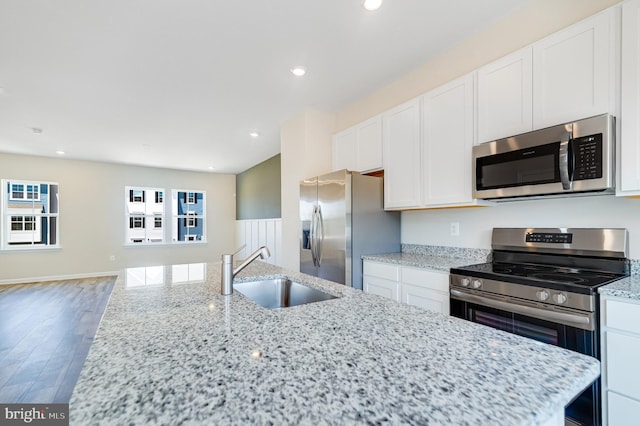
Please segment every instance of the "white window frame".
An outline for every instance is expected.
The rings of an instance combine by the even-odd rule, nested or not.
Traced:
[[[125,218],[125,229],[124,242],[125,246],[131,246],[154,245],[166,244],[166,233],[165,224],[166,206],[164,200],[165,189],[157,187],[129,186],[125,186],[124,198],[125,206],[124,212]],[[156,227],[156,218],[161,218],[162,227]],[[158,194],[162,194],[159,199]]]
[[[60,186],[58,182],[42,181],[32,181],[20,179],[1,179],[2,187],[0,193],[0,250],[6,251],[21,250],[48,250],[60,248],[60,224],[59,219],[60,209],[59,190]],[[40,211],[44,202],[40,191],[40,185],[48,185],[47,213]],[[47,240],[55,239],[55,243],[41,243],[40,239],[41,231],[41,226],[43,222],[48,225]],[[22,185],[22,197],[15,197],[14,185]],[[55,206],[57,211],[51,213],[52,199],[52,188],[55,188]],[[20,217],[21,230],[12,230],[13,224],[19,222],[12,219]],[[31,211],[21,211],[30,209],[27,203],[32,202]],[[31,229],[25,229],[27,224],[31,224]],[[35,204],[41,205],[37,211]],[[19,203],[21,207],[14,206],[15,203]],[[12,241],[14,237],[18,239]]]
[[[172,189],[171,206],[171,243],[176,244],[194,244],[207,242],[206,209],[206,191],[202,190],[188,189]],[[178,215],[178,205],[180,201],[179,196],[180,193],[184,193],[185,197],[184,204],[187,206],[192,206],[197,204],[197,194],[202,194],[202,213],[191,211],[189,207],[187,211]],[[180,224],[183,220],[184,225],[183,228],[188,230],[194,228],[198,228],[195,223],[201,223],[202,234],[186,234],[181,242],[178,235],[181,228]],[[200,235],[199,239],[196,237]]]

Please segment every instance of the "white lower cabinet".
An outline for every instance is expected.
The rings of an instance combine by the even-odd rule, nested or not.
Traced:
[[[449,276],[447,272],[382,263],[365,260],[363,264],[363,290],[368,293],[376,294],[394,300],[424,308],[431,311],[449,315]]]
[[[602,317],[602,386],[603,424],[612,426],[627,425],[636,425],[640,416],[640,364],[637,359],[640,352],[640,302],[626,299],[604,295],[601,299]]]

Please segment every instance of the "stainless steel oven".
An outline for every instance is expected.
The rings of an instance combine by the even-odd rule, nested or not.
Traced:
[[[572,350],[600,359],[598,296],[597,288],[628,275],[628,232],[624,229],[575,229],[495,228],[492,237],[492,262],[450,269],[450,303],[451,315],[546,343]],[[566,424],[583,425],[601,425],[600,400],[600,383],[598,379],[565,409]]]
[[[591,192],[612,193],[614,188],[615,178],[614,170],[615,120],[613,116],[606,114],[477,145],[473,149],[473,198],[494,199],[498,200],[511,198]]]

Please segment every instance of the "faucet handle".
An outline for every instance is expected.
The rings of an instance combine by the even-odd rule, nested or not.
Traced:
[[[233,256],[237,254],[241,251],[245,249],[247,245],[246,243],[244,244],[237,249],[232,255]]]

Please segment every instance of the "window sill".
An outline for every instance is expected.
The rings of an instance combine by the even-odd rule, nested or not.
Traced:
[[[58,251],[63,248],[59,245],[53,245],[51,246],[45,246],[41,247],[29,246],[17,247],[11,246],[2,248],[0,251],[5,253],[12,252],[29,252],[52,251]]]
[[[125,243],[124,246],[126,248],[143,247],[147,248],[148,247],[171,247],[178,246],[201,245],[208,245],[207,241],[189,241],[185,242],[181,242],[159,243]]]

